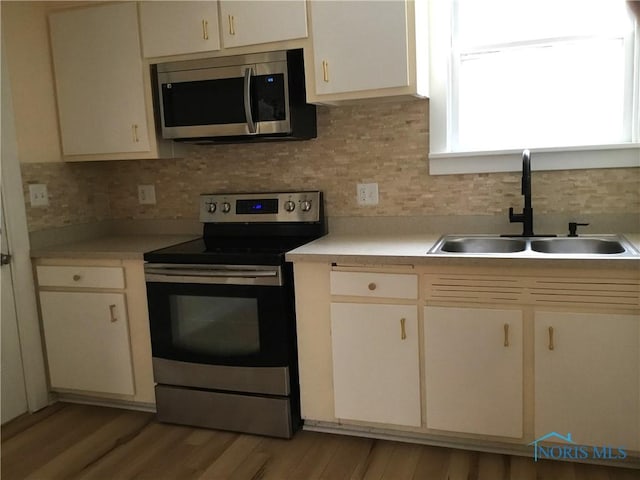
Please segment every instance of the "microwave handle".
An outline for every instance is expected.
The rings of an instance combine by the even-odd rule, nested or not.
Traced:
[[[253,120],[251,108],[251,77],[253,73],[253,69],[249,67],[245,69],[244,76],[244,104],[245,114],[249,131],[249,133],[256,133],[256,125]]]

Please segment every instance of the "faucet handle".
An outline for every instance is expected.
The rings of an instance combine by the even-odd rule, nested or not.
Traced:
[[[585,223],[569,222],[568,227],[569,225],[569,237],[577,237],[577,227],[580,226],[588,226],[589,224],[590,223]]]

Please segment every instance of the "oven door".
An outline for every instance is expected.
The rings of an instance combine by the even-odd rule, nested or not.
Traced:
[[[283,285],[280,266],[242,266],[154,264],[147,264],[145,268],[153,358],[196,364],[247,367],[273,367],[288,366],[295,344],[295,329],[291,295]]]

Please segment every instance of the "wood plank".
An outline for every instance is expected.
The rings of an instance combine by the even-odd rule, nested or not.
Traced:
[[[291,478],[298,478],[307,480],[318,479],[335,453],[339,445],[340,435],[326,434],[321,442],[314,443],[304,456],[301,458],[299,463],[290,473]]]
[[[362,477],[365,480],[380,480],[383,476],[393,454],[395,447],[395,442],[379,440],[377,440],[374,445],[367,461],[367,467]]]
[[[364,464],[367,460],[375,440],[366,438],[344,437],[340,442],[335,453],[328,463],[321,475],[321,478],[329,480],[338,479],[345,479],[352,478],[352,475],[358,466]]]
[[[233,473],[249,456],[262,440],[261,437],[245,435],[240,435],[229,446],[198,478],[205,479],[219,478],[224,479],[229,478]]]
[[[531,457],[510,456],[510,479],[515,480],[536,480],[536,470],[535,463]]]
[[[324,435],[316,432],[304,431],[299,431],[292,440],[269,439],[270,441],[264,445],[272,455],[272,459],[267,464],[263,473],[263,480],[279,480],[287,478],[314,445],[324,440]]]
[[[535,462],[530,458],[458,450],[446,448],[303,431],[297,433],[293,439],[287,440],[158,423],[148,413],[89,406],[67,404],[39,416],[37,422],[20,420],[26,428],[22,430],[14,424],[11,437],[2,442],[2,478],[6,480],[32,478],[87,480],[102,479],[225,479],[269,480],[298,479],[370,479],[481,480],[485,479],[540,480],[635,480],[640,478],[640,470],[546,460]]]
[[[175,459],[172,451],[176,443],[190,434],[190,429],[186,427],[181,427],[156,423],[151,423],[136,437],[132,439],[126,444],[122,445],[94,463],[88,466],[74,478],[81,480],[116,478],[123,480],[137,478],[156,464],[159,458]]]
[[[450,450],[444,448],[428,446],[425,445],[421,447],[420,455],[413,478],[416,480],[428,479],[433,480],[447,480],[447,473],[449,466]]]
[[[471,452],[459,450],[451,450],[448,473],[448,480],[466,480],[474,477],[471,477],[473,454]]]
[[[568,462],[558,461],[549,461],[546,460],[542,461],[538,461],[536,465],[537,480],[578,480],[575,474],[574,464]]]
[[[1,440],[3,443],[18,434],[24,431],[64,408],[67,404],[59,402],[33,413],[26,413],[1,426]]]
[[[122,411],[124,412],[75,444],[66,449],[53,459],[30,474],[26,479],[66,479],[75,474],[121,444],[127,442],[142,430],[152,419],[152,414],[142,412]]]
[[[509,466],[509,456],[487,453],[481,453],[478,458],[478,480],[505,480],[508,478]]]
[[[420,445],[405,443],[396,443],[396,444],[382,477],[383,480],[393,480],[412,479],[414,475],[418,461],[420,457],[421,449]]]
[[[56,457],[62,454],[65,450],[82,441],[101,426],[117,417],[121,410],[79,405],[72,408],[66,408],[8,440],[2,444],[2,475],[5,480],[13,478],[21,480]]]

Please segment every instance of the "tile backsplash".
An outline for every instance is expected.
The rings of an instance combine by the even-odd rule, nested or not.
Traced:
[[[215,192],[317,189],[325,192],[327,214],[331,217],[454,215],[502,215],[512,205],[517,211],[522,205],[519,173],[500,173],[432,176],[428,175],[428,101],[318,108],[318,138],[310,141],[208,146],[189,146],[186,156],[180,159],[77,163],[22,163],[22,171],[29,230],[33,231],[110,219],[197,219],[197,198],[200,193]],[[536,214],[595,214],[640,213],[640,168],[609,169],[533,172],[533,204]],[[356,185],[360,182],[378,182],[380,205],[363,207],[356,204]],[[29,183],[47,183],[51,206],[31,208],[28,201]],[[155,184],[157,205],[138,205],[137,190],[138,184]]]

